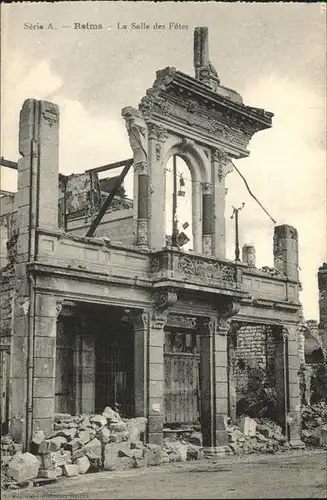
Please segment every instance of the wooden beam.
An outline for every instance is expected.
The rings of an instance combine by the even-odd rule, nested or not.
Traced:
[[[129,159],[120,161],[105,165],[97,167],[90,169],[84,171],[86,172],[97,173],[125,166],[127,162],[133,161],[133,159],[131,158]]]
[[[93,236],[95,231],[107,209],[108,209],[110,205],[129,170],[133,162],[133,159],[129,159],[124,161],[125,165],[123,170],[120,175],[117,179],[114,185],[112,190],[100,208],[98,213],[95,218],[92,222],[90,227],[87,232],[86,236],[89,237]]]
[[[6,167],[17,170],[18,168],[18,163],[16,162],[10,161],[3,158],[5,157],[1,157],[0,160],[0,165]]]

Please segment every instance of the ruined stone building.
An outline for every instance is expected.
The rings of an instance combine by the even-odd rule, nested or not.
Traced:
[[[222,450],[228,440],[225,421],[228,414],[233,418],[244,410],[254,372],[263,392],[274,395],[274,418],[279,421],[292,445],[300,444],[300,419],[298,334],[299,314],[298,237],[296,229],[288,225],[276,226],[272,248],[274,268],[257,269],[252,247],[244,247],[243,260],[227,260],[225,248],[225,180],[233,168],[232,162],[249,156],[248,144],[253,135],[272,126],[272,113],[245,105],[237,92],[221,85],[219,77],[208,57],[207,28],[196,28],[194,38],[194,77],[170,67],[157,71],[154,85],[147,90],[137,109],[126,106],[122,111],[131,147],[131,158],[114,165],[124,167],[119,178],[99,179],[99,172],[107,168],[95,168],[81,174],[66,176],[59,174],[58,155],[59,107],[51,102],[28,99],[22,105],[19,129],[18,191],[1,196],[1,234],[6,243],[6,254],[1,256],[1,296],[2,422],[13,436],[27,447],[35,429],[52,430],[54,412],[77,414],[103,411],[103,407],[118,405],[121,415],[148,417],[147,440],[151,443],[161,443],[164,427],[201,423],[205,449],[208,454]],[[192,251],[187,251],[174,240],[167,244],[165,221],[166,200],[165,165],[172,156],[183,158],[192,177]],[[129,168],[134,172],[133,200],[126,197],[119,183]],[[126,79],[126,94],[132,81]]]

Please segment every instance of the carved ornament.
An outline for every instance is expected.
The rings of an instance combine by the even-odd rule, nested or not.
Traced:
[[[154,294],[154,303],[157,310],[162,311],[166,310],[169,307],[173,305],[177,302],[177,295],[175,291],[165,291],[161,292],[158,292]]]
[[[189,277],[193,275],[198,276],[205,278],[211,278],[224,281],[235,282],[236,280],[236,272],[235,268],[224,265],[214,261],[185,256],[179,256],[178,263],[178,270]]]
[[[53,106],[51,106],[46,109],[43,110],[42,113],[43,118],[46,120],[49,126],[50,127],[59,122],[59,117],[57,109]]]
[[[167,325],[171,327],[190,329],[195,329],[196,327],[196,318],[194,317],[178,315],[173,314],[169,314],[168,318],[167,319]]]
[[[227,303],[223,310],[219,309],[219,317],[217,325],[217,333],[221,335],[226,335],[230,327],[230,324],[233,316],[237,315],[240,310],[240,305],[237,303],[232,301],[232,302]]]

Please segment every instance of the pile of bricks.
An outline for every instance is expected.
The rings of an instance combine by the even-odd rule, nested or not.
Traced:
[[[274,453],[289,449],[289,445],[285,437],[282,433],[282,429],[274,422],[267,419],[261,419],[255,420],[249,417],[245,416],[239,420],[239,425],[234,425],[230,423],[228,426],[229,447],[233,454],[237,455],[255,453]]]
[[[327,448],[327,404],[324,402],[319,402],[312,406],[306,405],[302,407],[302,431],[301,435],[302,439],[308,446],[319,447]]]

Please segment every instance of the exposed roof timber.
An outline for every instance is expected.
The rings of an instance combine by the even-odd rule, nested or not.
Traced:
[[[85,172],[88,172],[97,173],[125,166],[127,163],[133,161],[133,159],[131,158],[129,159],[123,160],[109,164],[93,168],[85,170]]]
[[[117,179],[112,190],[104,202],[101,206],[95,218],[92,222],[90,227],[86,235],[88,237],[92,237],[96,229],[104,215],[106,211],[109,207],[113,200],[125,177],[130,169],[130,168],[133,163],[133,157],[132,159],[124,160],[123,162],[117,162],[114,168],[125,165],[121,173]],[[116,165],[118,163],[121,165]]]
[[[3,158],[5,157],[1,157],[0,160],[0,165],[6,167],[11,168],[17,170],[18,168],[18,163],[16,162],[10,161]]]

